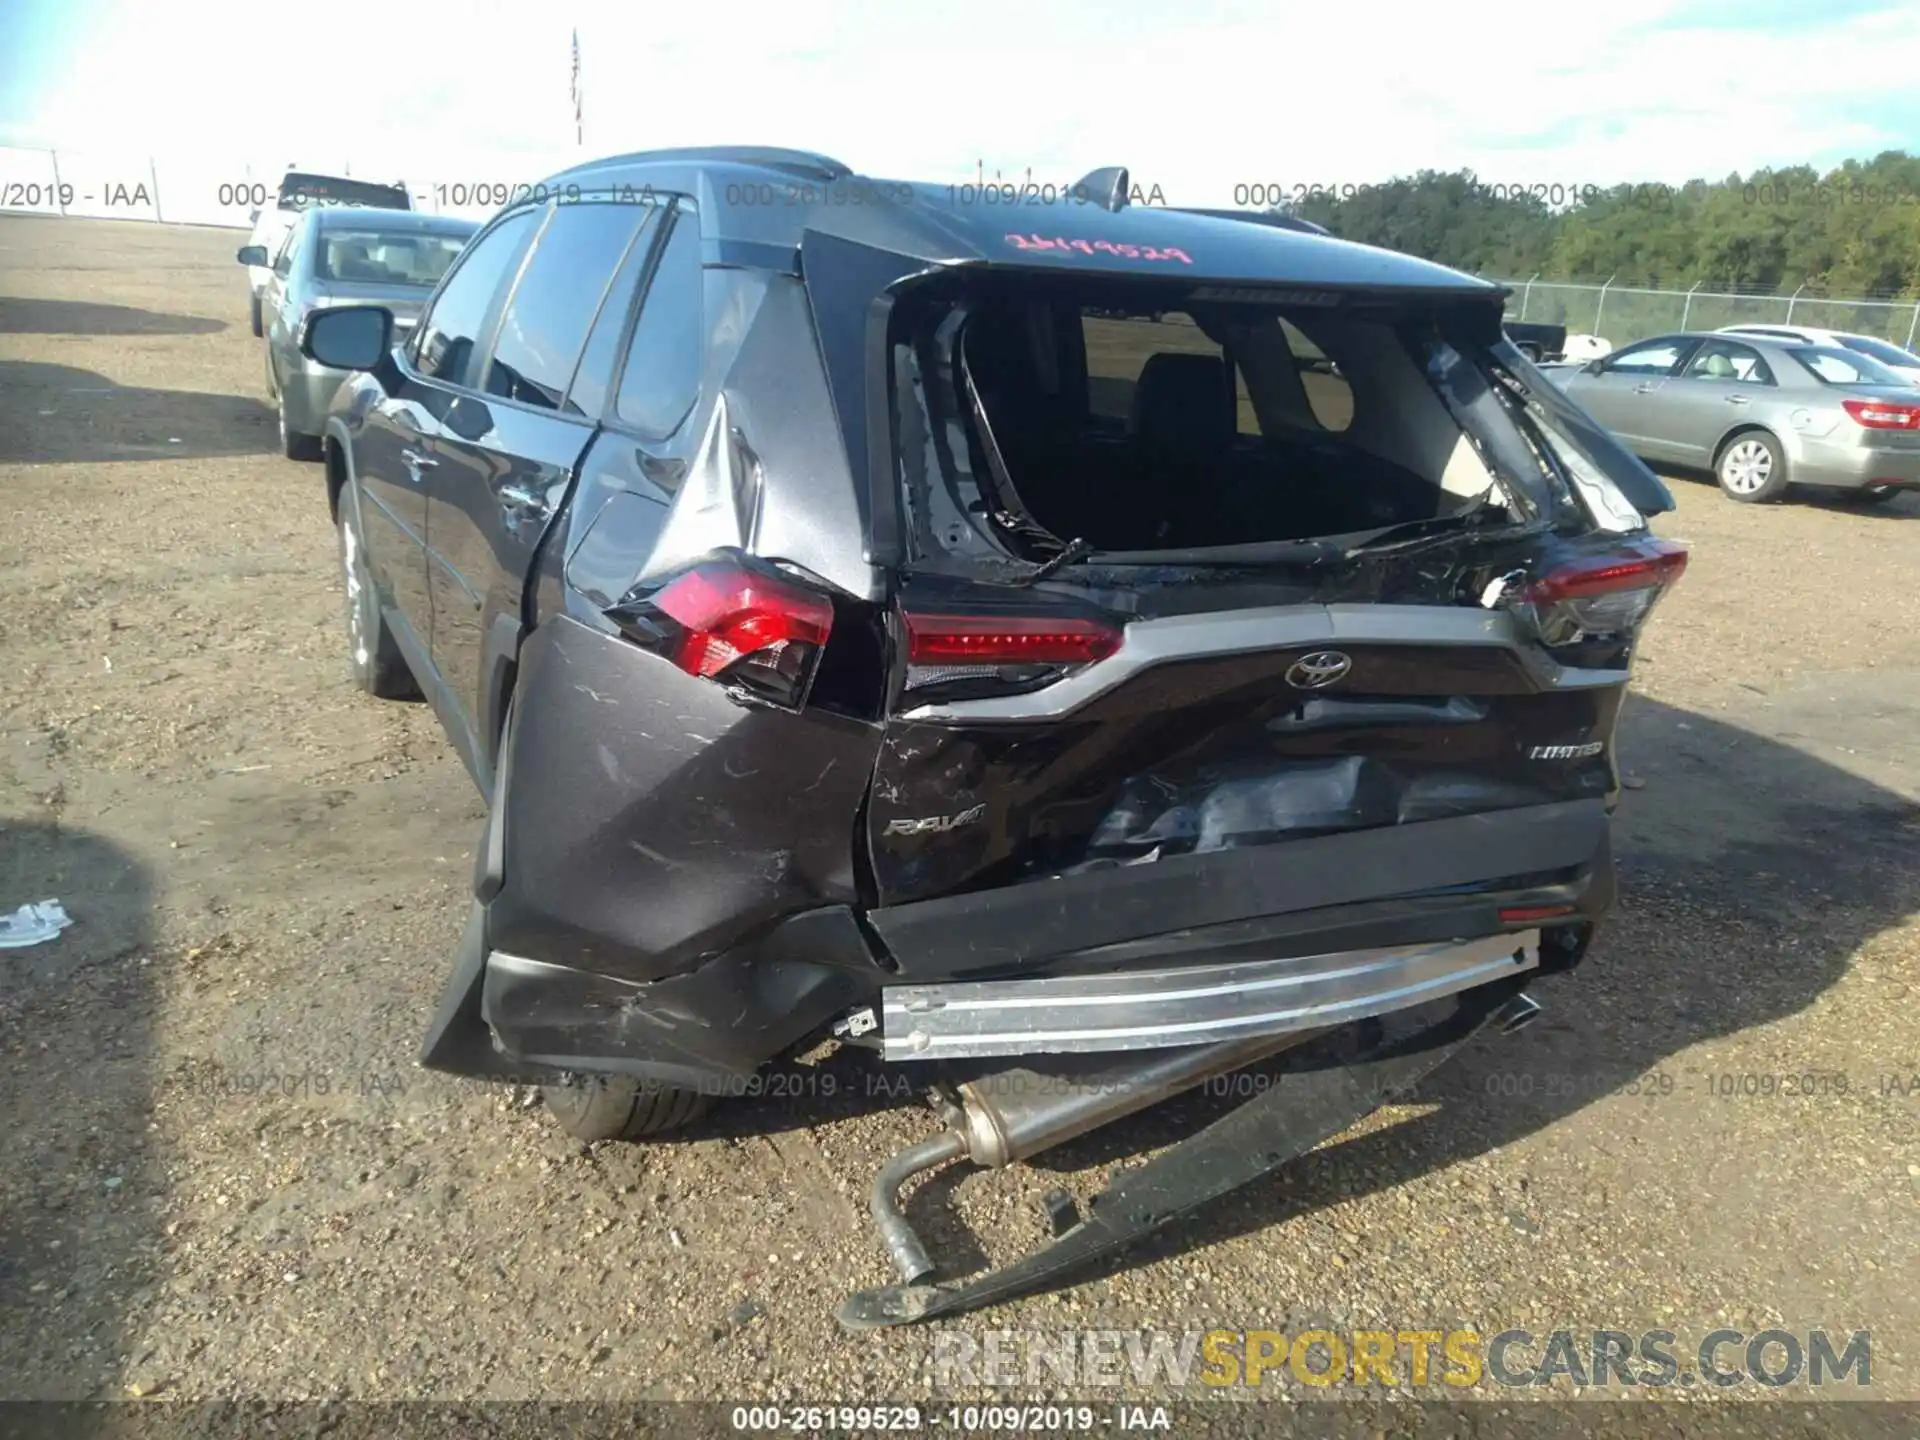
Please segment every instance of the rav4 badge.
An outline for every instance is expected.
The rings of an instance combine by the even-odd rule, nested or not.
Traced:
[[[883,834],[887,836],[897,836],[945,833],[982,820],[986,806],[982,803],[952,815],[939,815],[920,818],[898,818],[889,822]]]

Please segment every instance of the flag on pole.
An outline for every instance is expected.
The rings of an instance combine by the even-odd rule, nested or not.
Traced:
[[[573,103],[576,127],[576,146],[583,145],[583,113],[580,68],[580,48],[577,27],[572,34],[572,53],[571,96]]]

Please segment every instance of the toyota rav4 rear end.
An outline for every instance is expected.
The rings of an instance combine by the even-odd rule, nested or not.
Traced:
[[[923,283],[896,306],[893,386],[902,559],[895,598],[894,669],[865,835],[876,898],[868,920],[900,970],[879,1016],[890,1058],[1153,1047],[1232,1038],[1378,1013],[1575,955],[1612,897],[1607,814],[1616,794],[1611,739],[1638,628],[1684,566],[1684,550],[1652,538],[1568,416],[1499,337],[1497,299],[1323,284],[1281,290],[1063,270],[1040,275],[954,275]]]
[[[428,1062],[480,1074],[581,1072],[682,1089],[734,1084],[776,1054],[834,1032],[898,1062],[1170,1047],[1325,1028],[1577,961],[1612,899],[1613,736],[1638,636],[1687,557],[1646,527],[1672,501],[1658,481],[1528,363],[1501,332],[1502,290],[1437,266],[1270,223],[1105,202],[1002,211],[952,205],[941,188],[873,185],[858,203],[817,204],[784,246],[715,233],[734,223],[770,234],[779,216],[728,208],[717,182],[692,196],[706,240],[707,385],[673,469],[631,436],[594,439],[534,582],[466,959],[429,1043]],[[483,1062],[455,1034],[483,1020],[493,1055]]]

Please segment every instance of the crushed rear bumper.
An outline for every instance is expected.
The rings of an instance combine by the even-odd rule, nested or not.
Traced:
[[[1215,1025],[1184,1043],[1355,1021],[1538,970],[1562,968],[1566,936],[1589,932],[1611,907],[1614,889],[1605,804],[1593,799],[1515,809],[1126,866],[864,913],[842,905],[804,909],[671,973],[649,977],[609,963],[603,971],[567,937],[584,924],[501,933],[494,901],[481,901],[422,1059],[428,1066],[481,1077],[533,1079],[561,1070],[631,1074],[673,1085],[733,1091],[759,1066],[815,1036],[855,1008],[894,1009],[882,1029],[892,1059],[1177,1045],[1167,1025]],[[937,1039],[908,1057],[892,1046],[913,1034],[907,1011],[916,998],[947,1002]],[[1511,907],[1566,907],[1544,933],[1502,917]],[[608,936],[602,954],[631,954],[636,936]],[[982,1016],[1024,1009],[1026,1033]],[[968,1006],[958,1000],[1041,1000],[1040,1004]],[[1118,1026],[1110,1018],[1147,996]]]
[[[1136,1050],[1208,1044],[1319,1029],[1390,1013],[1538,969],[1540,936],[1537,929],[1470,940],[1104,975],[886,987],[880,1028],[887,1060],[900,1061]]]

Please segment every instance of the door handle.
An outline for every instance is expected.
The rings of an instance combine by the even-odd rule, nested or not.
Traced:
[[[1641,394],[1651,393],[1656,388],[1654,384],[1650,383],[1643,383],[1634,387],[1634,393]]]
[[[1724,397],[1726,403],[1733,405],[1739,405],[1743,406],[1750,403],[1749,398],[1745,396],[1736,394],[1730,394]]]
[[[401,458],[408,471],[410,479],[417,484],[422,480],[421,472],[438,466],[438,460],[409,448],[401,450]]]
[[[545,495],[523,487],[503,484],[496,492],[502,503],[509,509],[522,510],[544,510],[546,506]]]

